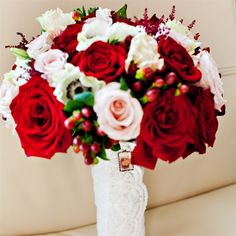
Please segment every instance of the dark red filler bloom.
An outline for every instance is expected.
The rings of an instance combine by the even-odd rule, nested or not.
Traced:
[[[38,76],[36,76],[31,78],[28,82],[20,87],[18,95],[13,100],[10,107],[13,117],[17,125],[16,130],[20,138],[22,146],[27,156],[36,156],[49,159],[57,152],[61,152],[65,153],[71,144],[72,142],[72,137],[70,132],[65,128],[64,123],[65,117],[63,111],[64,105],[57,100],[53,93],[53,88],[50,87],[47,81]]]
[[[187,82],[194,83],[200,80],[201,78],[201,73],[194,65],[193,59],[191,57],[184,47],[183,47],[170,37],[166,38],[162,37],[159,42],[158,46],[159,52],[164,59],[166,64],[168,68],[174,71],[179,75],[180,79]]]
[[[71,63],[75,65],[75,66],[79,66],[80,70],[84,72],[87,76],[91,76],[95,77],[100,80],[104,80],[107,83],[111,82],[121,75],[124,70],[125,65],[126,53],[125,49],[123,47],[116,45],[112,45],[101,41],[97,41],[84,51],[75,55]]]
[[[55,49],[56,48],[68,53],[69,54],[73,54],[76,50],[76,48],[78,44],[77,36],[80,31],[81,33],[82,28],[84,23],[75,23],[77,24],[68,25],[66,29],[58,36],[54,39],[54,45],[51,47]]]
[[[183,95],[175,96],[174,95],[172,90],[167,90],[157,101],[147,104],[144,108],[144,115],[141,124],[141,129],[139,137],[137,139],[137,145],[132,154],[132,163],[152,169],[154,169],[157,159],[159,158],[165,161],[172,162],[184,155],[188,144],[195,144],[197,131],[196,124],[196,117],[198,112],[187,97]]]

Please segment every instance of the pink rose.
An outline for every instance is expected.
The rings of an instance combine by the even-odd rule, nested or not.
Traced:
[[[96,93],[95,97],[95,101],[94,110],[98,117],[98,122],[101,128],[111,139],[118,140],[128,140],[135,139],[139,135],[140,131],[140,125],[143,115],[143,111],[141,105],[137,99],[131,97],[130,93],[128,91],[124,91],[120,89],[120,84],[116,82],[112,82],[107,85]]]
[[[36,70],[43,73],[47,75],[50,74],[54,73],[64,68],[65,65],[68,57],[68,54],[65,53],[57,49],[53,49],[39,55],[36,59],[35,61],[35,65],[34,65]]]

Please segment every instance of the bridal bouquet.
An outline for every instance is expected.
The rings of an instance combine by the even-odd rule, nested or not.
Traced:
[[[170,162],[174,161],[181,157],[185,158],[195,151],[201,154],[206,153],[206,146],[213,146],[218,126],[217,115],[224,113],[224,103],[222,83],[216,64],[210,54],[208,48],[201,48],[201,44],[198,40],[199,34],[194,35],[191,31],[196,21],[187,26],[183,25],[183,20],[175,20],[175,7],[167,19],[163,16],[159,18],[155,15],[149,18],[146,9],[143,18],[129,19],[126,14],[127,5],[116,12],[109,9],[91,8],[87,11],[83,8],[77,9],[70,13],[63,13],[60,9],[48,11],[41,16],[37,18],[42,28],[41,34],[28,42],[23,34],[19,33],[23,38],[18,46],[8,46],[16,56],[16,61],[11,71],[5,74],[0,89],[0,112],[6,125],[16,131],[19,136],[22,146],[27,156],[36,156],[49,159],[57,152],[66,152],[71,145],[75,153],[83,153],[85,164],[99,164],[99,159],[107,160],[105,149],[120,150],[120,141],[135,141],[136,145],[132,153],[132,163],[138,165],[153,169],[158,159]]]

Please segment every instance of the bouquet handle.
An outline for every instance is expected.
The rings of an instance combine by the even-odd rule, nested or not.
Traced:
[[[135,144],[131,143],[121,143],[121,149],[118,153],[107,149],[107,157],[111,160],[107,161],[102,161],[97,165],[92,168],[92,173],[94,186],[95,202],[97,209],[97,226],[98,236],[119,236],[123,235],[136,236],[145,236],[144,217],[144,213],[146,208],[148,196],[147,189],[143,182],[143,168],[129,164],[127,164],[128,159],[125,159],[125,155],[129,155],[133,149]],[[125,161],[125,166],[121,165],[121,161]]]

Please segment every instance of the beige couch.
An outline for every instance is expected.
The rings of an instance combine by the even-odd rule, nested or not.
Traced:
[[[129,5],[129,15],[140,15],[144,7],[148,6],[151,12],[167,13],[173,3],[177,5],[177,15],[189,22],[196,17],[197,25],[195,31],[200,31],[202,41],[211,46],[213,56],[216,58],[222,74],[225,88],[225,96],[228,100],[227,107],[227,115],[220,118],[220,125],[216,144],[214,149],[209,149],[205,156],[192,155],[192,157],[184,161],[180,160],[171,165],[159,161],[155,171],[145,171],[145,180],[149,193],[148,209],[146,213],[146,236],[236,236],[236,115],[236,13],[235,0],[149,0],[143,1],[125,0]],[[84,165],[81,157],[73,154],[55,156],[51,161],[34,158],[25,159],[17,137],[12,137],[10,132],[0,123],[0,236],[27,235],[39,235],[47,233],[51,236],[96,236],[95,220],[95,210],[90,169]],[[67,11],[83,4],[93,6],[97,5],[116,9],[125,2],[104,0],[102,1],[54,0],[0,0],[0,75],[9,70],[14,59],[2,45],[17,43],[16,31],[25,32],[28,37],[37,34],[40,30],[34,18],[42,13],[47,9],[59,7]]]

